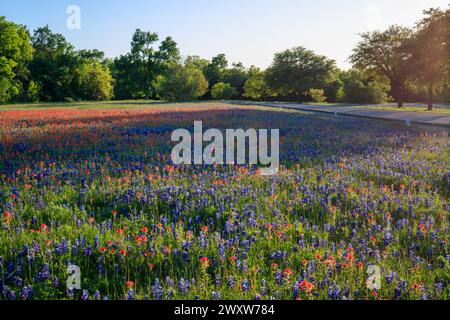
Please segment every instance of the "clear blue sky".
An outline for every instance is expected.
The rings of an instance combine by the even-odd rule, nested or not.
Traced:
[[[196,54],[209,59],[218,53],[225,53],[231,62],[242,61],[247,67],[253,64],[265,68],[271,63],[274,53],[289,48],[300,45],[335,59],[340,67],[348,68],[347,58],[358,39],[358,33],[385,27],[391,24],[402,24],[412,26],[420,17],[423,9],[439,6],[446,9],[450,1],[446,0],[68,0],[0,0],[0,14],[15,22],[27,25],[31,29],[47,24],[55,31],[62,34],[79,49],[96,48],[105,52],[110,58],[128,52],[131,36],[136,28],[157,32],[162,37],[170,35],[177,41],[184,56]],[[78,5],[81,10],[81,30],[68,30],[66,26],[67,15],[66,10],[69,5]]]

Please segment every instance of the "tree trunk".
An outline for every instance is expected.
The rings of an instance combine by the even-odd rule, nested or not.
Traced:
[[[428,91],[428,111],[432,111],[433,109],[433,85],[431,84],[429,84]]]
[[[404,104],[404,95],[403,88],[400,87],[398,90],[398,99],[397,97],[398,101],[397,101],[398,103],[398,108],[403,108]]]

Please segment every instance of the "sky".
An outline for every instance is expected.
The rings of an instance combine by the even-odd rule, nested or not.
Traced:
[[[25,25],[31,30],[48,24],[53,31],[63,34],[77,49],[98,49],[104,51],[108,57],[116,57],[129,51],[132,34],[137,28],[158,33],[161,38],[171,35],[178,44],[183,56],[198,55],[209,59],[220,53],[225,53],[230,62],[241,62],[247,66],[253,65],[264,68],[270,65],[273,59],[274,53],[297,46],[303,46],[316,52],[336,60],[339,67],[346,69],[350,67],[348,58],[353,48],[358,41],[360,33],[378,29],[383,29],[392,24],[412,26],[421,18],[422,11],[431,7],[447,8],[450,0],[40,0],[36,1],[24,0],[0,0],[0,16],[4,16],[9,20]],[[80,28],[67,28],[67,20],[73,16],[66,11],[71,4],[80,8]]]

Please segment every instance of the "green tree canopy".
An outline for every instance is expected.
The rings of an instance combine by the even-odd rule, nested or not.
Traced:
[[[330,79],[335,69],[335,61],[329,59],[324,56],[318,55],[313,52],[302,47],[296,47],[276,54],[273,63],[267,70],[266,81],[271,89],[283,96],[287,96],[292,95],[296,97],[304,97],[310,88],[325,88]]]
[[[361,40],[353,51],[353,54],[350,59],[354,67],[372,72],[374,74],[387,77],[390,81],[392,93],[397,102],[399,107],[402,107],[404,100],[405,84],[411,74],[410,65],[412,56],[406,48],[405,44],[412,36],[412,31],[407,28],[399,26],[390,26],[387,30],[382,32],[378,31],[361,34]]]
[[[113,87],[114,82],[109,70],[109,69],[98,62],[94,60],[86,60],[77,69],[76,73],[78,84],[78,95],[81,99],[98,101],[103,100],[108,100],[112,98],[114,92]]]
[[[263,99],[271,95],[270,91],[265,79],[265,72],[256,67],[252,66],[249,71],[249,77],[245,83],[244,88],[244,92],[243,96],[250,99],[259,100]]]
[[[157,82],[168,70],[170,64],[179,60],[180,57],[176,42],[170,37],[165,38],[157,47],[159,40],[158,34],[137,29],[134,34],[132,40],[130,53],[121,56],[115,59],[111,65],[112,73],[115,80],[115,97],[119,99],[136,99],[156,97]]]
[[[361,71],[356,69],[352,69],[341,73],[341,77],[344,87],[344,96],[342,100],[349,103],[362,104],[377,104],[385,102],[388,100],[387,93],[390,88],[388,84],[384,83],[385,82],[373,76],[368,75]]]
[[[228,62],[226,57],[225,54],[219,54],[212,59],[208,66],[204,70],[206,78],[209,84],[209,90],[211,90],[213,86],[219,82],[223,82],[225,73],[228,66]]]
[[[208,83],[202,71],[190,62],[183,65],[179,63],[171,63],[165,76],[163,76],[159,87],[159,95],[164,99],[171,101],[190,101],[195,100],[204,95],[208,88]]]
[[[136,87],[140,87],[141,91],[143,91],[147,100],[155,91],[155,82],[158,77],[167,71],[170,64],[179,60],[180,57],[176,42],[170,37],[168,37],[160,43],[159,47],[155,49],[155,44],[159,41],[159,37],[157,33],[147,32],[137,29],[134,34],[132,39],[130,56],[133,62],[131,66],[137,69],[133,74],[135,82],[137,81]]]
[[[429,110],[433,110],[433,96],[438,87],[442,88],[445,84],[444,79],[448,71],[447,66],[450,54],[449,47],[449,20],[450,10],[445,11],[438,9],[431,9],[424,12],[425,16],[417,25],[417,32],[412,40],[408,44],[408,48],[411,52],[412,56],[411,63],[411,72],[419,82],[424,84],[427,88],[428,92],[428,106]]]
[[[231,99],[237,95],[238,93],[236,89],[228,83],[220,82],[219,82],[212,87],[211,91],[211,95],[213,99],[218,100],[222,100]]]
[[[18,78],[18,74],[24,74],[28,72],[26,68],[26,63],[32,59],[33,49],[29,42],[29,34],[25,27],[8,21],[4,17],[0,17],[0,102],[6,102],[18,95],[23,86]]]
[[[60,34],[53,33],[48,26],[44,26],[35,30],[31,40],[35,53],[32,61],[30,64],[30,70],[34,81],[40,85],[41,89],[41,100],[48,101],[61,101],[65,99],[74,97],[73,82],[75,78],[75,71],[78,65],[78,59],[72,45]]]
[[[237,90],[237,94],[236,98],[240,98],[243,96],[244,92],[244,86],[249,76],[247,72],[247,71],[242,63],[234,63],[231,68],[227,69],[224,74],[224,82],[228,83]]]

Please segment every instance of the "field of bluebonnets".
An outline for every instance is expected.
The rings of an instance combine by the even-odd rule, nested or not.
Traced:
[[[450,164],[448,128],[407,126],[399,123],[330,116],[252,107],[241,107],[218,104],[128,108],[9,110],[0,112],[0,299],[377,299],[450,299],[449,206]],[[192,128],[194,120],[203,120],[204,127],[227,128],[280,128],[282,172],[272,177],[261,177],[253,166],[172,166],[170,158],[172,129]],[[81,269],[81,290],[66,290],[67,269],[73,263]],[[368,265],[381,267],[381,290],[372,290],[366,286]]]

